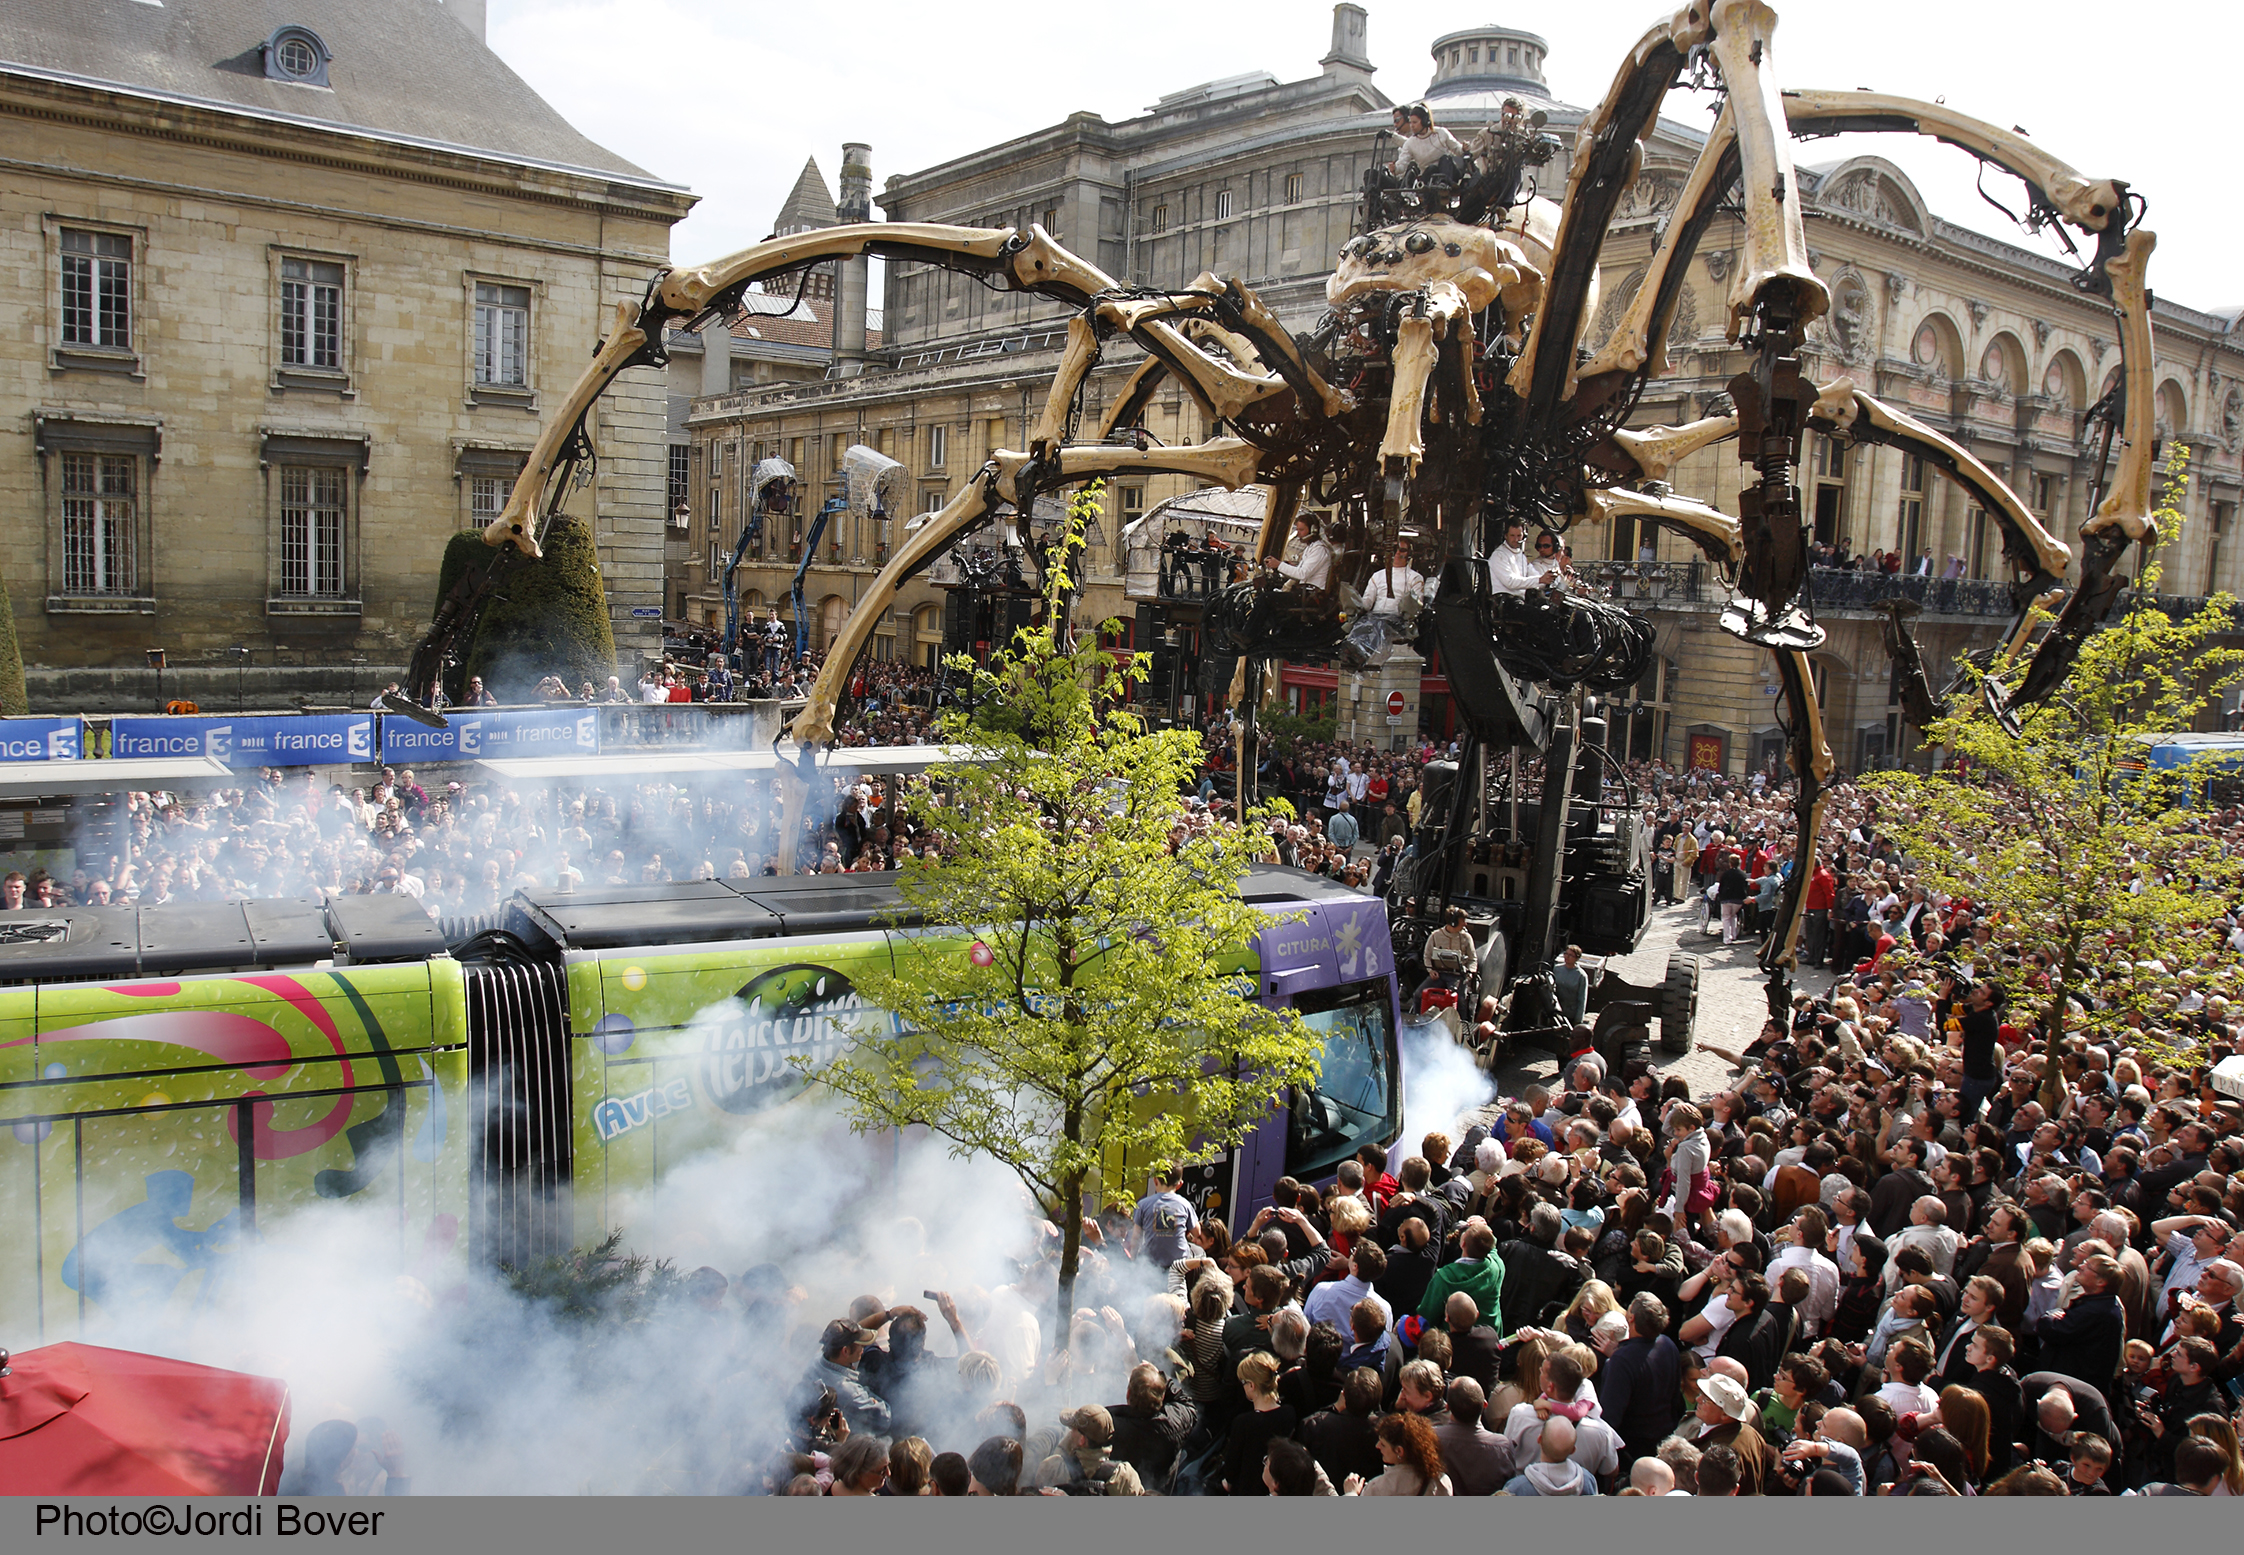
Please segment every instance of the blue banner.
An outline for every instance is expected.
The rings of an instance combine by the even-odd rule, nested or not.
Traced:
[[[210,756],[237,768],[349,764],[374,760],[374,713],[336,715],[211,717],[119,717],[112,721],[111,757],[120,758]]]
[[[591,708],[512,712],[479,712],[465,708],[448,712],[449,728],[434,728],[395,714],[382,717],[382,760],[386,763],[421,763],[467,761],[489,758],[594,755],[600,751],[599,713]]]
[[[82,753],[81,724],[77,717],[65,718],[0,718],[0,760],[9,762],[80,759]]]

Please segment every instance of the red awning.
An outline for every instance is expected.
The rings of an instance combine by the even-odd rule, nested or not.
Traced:
[[[0,1378],[0,1495],[269,1495],[277,1492],[289,1424],[289,1392],[282,1381],[134,1352],[60,1342],[10,1357],[10,1375]]]

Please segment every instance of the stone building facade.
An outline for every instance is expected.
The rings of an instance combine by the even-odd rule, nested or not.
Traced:
[[[1363,10],[1343,3],[1319,75],[1284,84],[1265,74],[1189,87],[1119,125],[1088,114],[886,184],[884,217],[996,226],[1036,223],[1132,283],[1180,287],[1208,268],[1247,281],[1299,332],[1319,322],[1325,278],[1357,212],[1357,190],[1391,104],[1374,83]],[[1843,375],[1965,443],[2069,542],[2087,513],[2096,472],[2086,414],[2118,366],[2111,310],[2072,288],[2067,265],[1939,219],[1897,166],[1875,155],[1814,167],[1803,149],[1800,185],[1813,261],[1835,304],[1812,334],[1806,367],[1819,383]],[[696,402],[689,422],[697,442],[805,453],[821,480],[846,441],[876,441],[910,465],[931,508],[995,446],[1019,446],[1057,366],[1066,311],[927,266],[888,267],[885,345],[862,377],[744,390]],[[1585,523],[1568,535],[1578,564],[1645,609],[1660,627],[1660,660],[1615,716],[1615,739],[1637,755],[1744,770],[1779,749],[1771,658],[1717,630],[1722,591],[1682,541],[1662,536],[1645,559],[1640,536]],[[1819,537],[1865,551],[1933,552],[1919,634],[1931,663],[1993,643],[2010,614],[1999,533],[1936,473],[1892,450],[1851,450],[1811,437],[1800,477]],[[2235,527],[2244,478],[2244,347],[2235,320],[2160,300],[2155,311],[2160,436],[2191,449],[2182,541],[2165,556],[2164,592],[2200,596],[2244,580]],[[1817,585],[1830,642],[1814,657],[1836,757],[1848,769],[1893,761],[1909,751],[1891,669],[1860,583],[1832,577]],[[1513,27],[1481,25],[1438,38],[1423,95],[1439,121],[1467,137],[1512,95],[1543,111],[1567,148],[1584,111],[1550,97],[1543,39]],[[1671,373],[1650,385],[1634,420],[1675,424],[1706,414],[1745,362],[1723,339],[1725,282],[1740,240],[1735,222],[1718,220],[1702,242],[1670,340]],[[1663,119],[1602,256],[1603,294],[1585,341],[1598,345],[1625,308],[1703,136]],[[1187,483],[1161,478],[1115,490],[1092,564],[1092,609],[1123,614],[1121,525]],[[821,636],[871,581],[884,537],[850,536],[811,574]],[[923,581],[901,599],[875,650],[921,660],[941,633],[936,593]],[[1733,444],[1696,454],[1676,473],[1677,490],[1733,512],[1742,478]],[[1329,667],[1293,666],[1278,677],[1294,705],[1363,703],[1370,691]],[[1206,435],[1189,399],[1157,393],[1147,426],[1167,443]],[[1091,421],[1139,360],[1123,344],[1111,348],[1085,391]],[[1436,732],[1453,718],[1437,662],[1417,703]],[[1563,190],[1567,151],[1539,173],[1542,189]],[[2060,149],[2093,161],[2093,143]]]
[[[318,697],[340,665],[400,666],[427,622],[446,536],[497,511],[532,442],[621,300],[637,301],[693,197],[589,142],[537,97],[482,42],[479,10],[416,0],[373,8],[300,0],[277,10],[243,0],[169,0],[169,4],[28,5],[0,18],[0,107],[9,176],[0,185],[0,290],[21,326],[0,343],[0,404],[15,433],[0,440],[0,498],[15,515],[0,549],[33,686],[101,701],[100,670],[144,664],[145,649],[164,647],[177,667],[207,660],[299,667],[292,689]],[[627,373],[596,412],[597,481],[568,505],[594,523],[621,653],[655,632],[632,608],[660,602],[666,467],[664,386],[658,372]]]

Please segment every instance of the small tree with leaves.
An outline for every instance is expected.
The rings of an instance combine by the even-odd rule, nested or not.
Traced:
[[[944,801],[927,815],[948,841],[945,859],[905,863],[898,888],[929,931],[899,942],[893,972],[860,978],[859,994],[894,1017],[894,1029],[866,1032],[817,1078],[841,1100],[858,1131],[922,1126],[948,1140],[957,1156],[986,1155],[1013,1170],[1061,1231],[1055,1348],[1066,1349],[1085,1209],[1113,1163],[1179,1163],[1216,1158],[1242,1141],[1294,1087],[1315,1080],[1321,1044],[1293,1011],[1260,1005],[1247,954],[1268,918],[1240,899],[1236,884],[1267,839],[1250,829],[1261,815],[1178,830],[1185,792],[1200,763],[1200,737],[1190,730],[1149,732],[1121,707],[1140,668],[1115,664],[1092,631],[1067,644],[1053,628],[1085,522],[1099,509],[1096,485],[1076,497],[1046,570],[1044,623],[1020,631],[1011,650],[987,666],[953,663],[974,680],[973,713],[949,716],[942,737],[972,747],[978,760],[932,770]]]
[[[1888,823],[1930,888],[1967,897],[2002,937],[2047,954],[2047,971],[1998,965],[1981,969],[2022,1009],[2037,1009],[2046,1045],[2045,1105],[2060,1100],[2059,1044],[2068,1031],[2116,1032],[2140,1014],[2123,1000],[2081,1012],[2068,1009],[2098,955],[2185,961],[2203,951],[2202,932],[2238,879],[2238,864],[2209,844],[2187,799],[2206,779],[2202,763],[2162,772],[2147,765],[2151,740],[2189,728],[2243,674],[2244,655],[2220,642],[2235,631],[2234,600],[2222,594],[2185,619],[2171,618],[2155,601],[2161,567],[2153,552],[2118,623],[2089,637],[2062,689],[2037,707],[2021,710],[2014,735],[1984,705],[1977,671],[1969,667],[1954,709],[1924,732],[1928,744],[1947,748],[1956,766],[1930,775],[1885,772],[1868,781],[1896,810]],[[2178,539],[2186,468],[2180,455],[2171,461],[2158,521],[2167,549]]]

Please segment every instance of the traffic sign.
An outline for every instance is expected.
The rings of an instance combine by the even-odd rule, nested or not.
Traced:
[[[661,608],[657,606],[644,606],[640,607],[632,607],[630,613],[633,619],[659,619],[662,614]]]
[[[1386,698],[1386,711],[1390,717],[1399,717],[1404,714],[1406,707],[1406,696],[1401,690],[1394,690],[1389,692]]]

